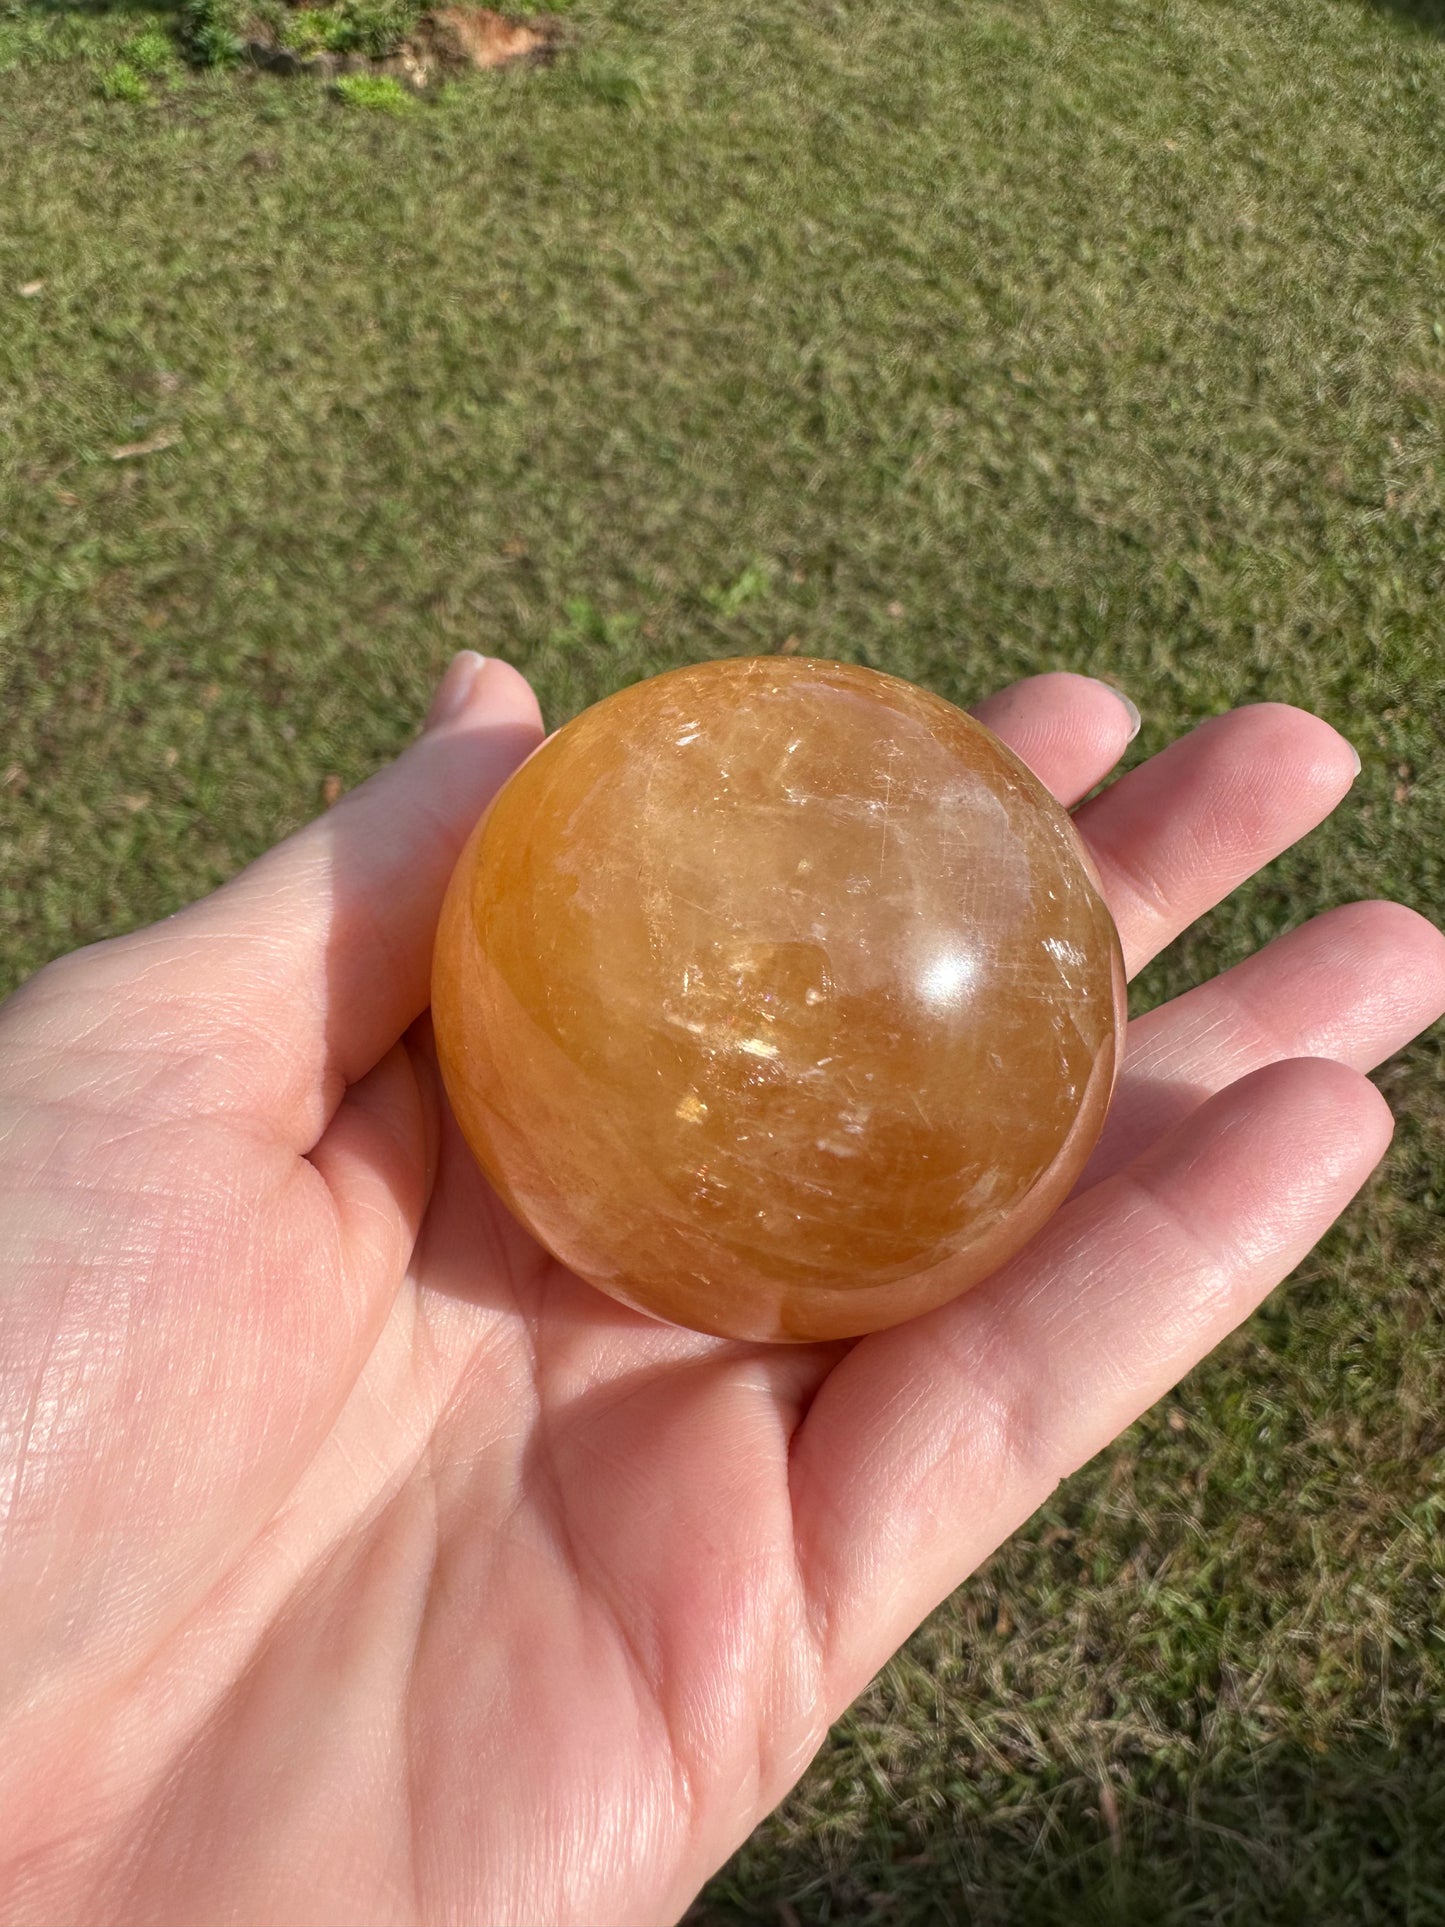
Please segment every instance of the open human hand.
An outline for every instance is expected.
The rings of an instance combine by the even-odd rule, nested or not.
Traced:
[[[189,910],[46,967],[0,1011],[0,1918],[32,1922],[504,1923],[668,1921],[798,1777],[840,1711],[932,1607],[1083,1463],[1245,1317],[1330,1225],[1386,1149],[1389,1111],[1363,1075],[1445,1007],[1445,942],[1424,919],[1387,902],[1334,908],[1134,1024],[1107,1131],[1070,1202],[1006,1270],[939,1312],[855,1343],[785,1349],[719,1340],[648,1322],[567,1275],[496,1205],[446,1109],[425,1016],[431,943],[450,866],[487,797],[541,736],[534,698],[514,671],[464,655],[450,669],[421,740],[327,814]],[[1214,718],[1082,806],[1078,815],[1134,970],[1337,805],[1355,771],[1349,744],[1311,715],[1269,704]],[[1047,674],[985,702],[977,712],[1070,805],[1104,778],[1129,740],[1124,705],[1088,678]]]

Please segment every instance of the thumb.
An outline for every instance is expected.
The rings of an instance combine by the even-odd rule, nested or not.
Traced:
[[[498,788],[543,737],[537,700],[524,678],[504,662],[464,651],[453,660],[436,692],[423,733],[401,756],[208,897],[164,922],[99,948],[88,965],[106,980],[91,987],[118,997],[143,982],[146,998],[183,1006],[186,1034],[215,1065],[218,1107],[262,1117],[303,1152],[315,1144],[346,1089],[373,1069],[428,1004],[431,955],[442,897],[465,839]]]

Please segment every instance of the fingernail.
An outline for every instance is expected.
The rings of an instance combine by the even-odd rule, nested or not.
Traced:
[[[1109,690],[1123,706],[1129,718],[1130,726],[1127,740],[1132,742],[1141,728],[1141,715],[1139,709],[1130,698],[1115,686],[1098,677],[1091,677],[1098,685]]]
[[[1351,742],[1350,746],[1354,766],[1353,773],[1356,777],[1360,774],[1362,766],[1360,755],[1357,748]]]
[[[428,711],[424,727],[428,731],[442,726],[462,715],[470,700],[479,674],[487,659],[473,650],[462,650],[455,655],[439,683]]]

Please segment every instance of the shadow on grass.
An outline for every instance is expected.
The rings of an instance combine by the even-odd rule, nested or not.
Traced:
[[[179,14],[184,0],[24,0],[24,11],[29,14],[61,18],[70,17],[90,18],[112,16]]]
[[[1445,0],[1371,0],[1371,4],[1381,11],[1421,31],[1445,35]]]
[[[883,1812],[850,1850],[805,1830],[795,1814],[760,1831],[705,1891],[686,1917],[688,1927],[861,1922],[893,1927],[1221,1927],[1419,1927],[1445,1919],[1445,1737],[1424,1730],[1400,1750],[1321,1755],[1282,1747],[1212,1763],[1200,1780],[1144,1797],[1119,1784],[1111,1817],[1102,1816],[1097,1795],[1070,1800],[1039,1792],[1031,1805],[1008,1792],[996,1803],[998,1821],[931,1808],[906,1829]]]

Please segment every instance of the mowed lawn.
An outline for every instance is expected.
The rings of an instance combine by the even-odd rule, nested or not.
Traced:
[[[874,663],[966,702],[1018,674],[1069,666],[1119,682],[1144,711],[1136,759],[1222,707],[1269,697],[1316,708],[1359,746],[1364,772],[1334,821],[1210,917],[1135,986],[1142,1009],[1339,900],[1388,893],[1437,914],[1445,901],[1445,9],[1425,0],[575,0],[576,55],[550,71],[484,79],[395,118],[340,105],[310,81],[180,72],[137,102],[102,98],[99,83],[123,46],[164,14],[10,3],[0,35],[0,991],[60,950],[159,915],[213,884],[401,747],[451,649],[470,644],[525,668],[554,721],[639,674],[705,656],[785,647]],[[697,1904],[696,1921],[1138,1925],[1433,1923],[1445,1916],[1445,1236],[1445,1076],[1438,1033],[1381,1073],[1401,1125],[1387,1166],[1339,1229],[1243,1333],[1057,1496],[886,1668],[791,1799]]]

